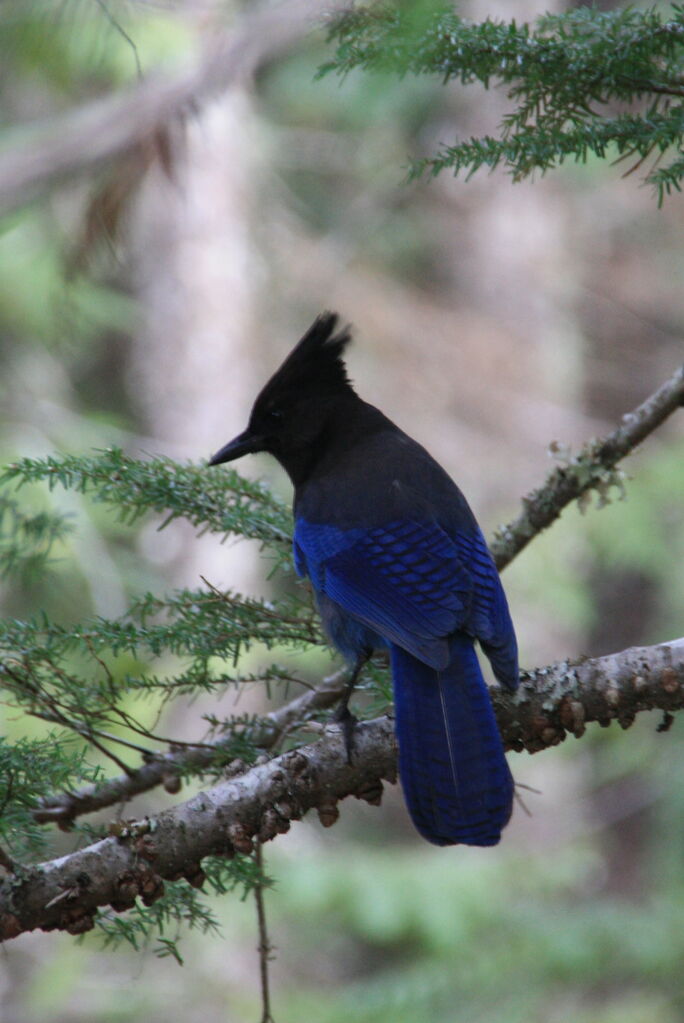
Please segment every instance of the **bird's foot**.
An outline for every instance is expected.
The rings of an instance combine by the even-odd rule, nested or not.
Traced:
[[[345,702],[339,706],[333,717],[333,721],[338,724],[341,728],[345,744],[347,763],[351,766],[354,747],[354,733],[358,720],[349,709],[348,704]]]
[[[358,677],[372,653],[372,649],[364,649],[357,659],[347,682],[335,713],[332,720],[341,726],[344,738],[348,764],[351,765],[354,745],[354,732],[358,720],[349,709],[349,703]]]

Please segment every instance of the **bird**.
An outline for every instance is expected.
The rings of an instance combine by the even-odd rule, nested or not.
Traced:
[[[393,683],[395,730],[399,753],[399,776],[409,814],[418,832],[433,845],[496,846],[513,810],[514,786],[489,693],[475,649],[476,641],[488,658],[498,683],[510,691],[517,687],[519,674],[516,636],[501,581],[478,523],[460,489],[427,450],[356,393],[343,358],[352,334],[333,311],[320,314],[256,397],[246,429],[214,454],[208,463],[214,467],[251,453],[268,452],[288,473],[294,489],[293,557],[297,574],[309,579],[326,636],[353,667],[351,685],[368,658],[379,649],[388,651]],[[346,716],[350,685],[340,717]]]

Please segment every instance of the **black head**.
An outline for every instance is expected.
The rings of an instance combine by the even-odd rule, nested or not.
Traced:
[[[209,462],[211,466],[234,460],[245,454],[265,451],[275,455],[294,479],[293,465],[301,461],[301,454],[313,445],[324,429],[331,410],[343,398],[354,394],[343,359],[344,349],[351,340],[350,330],[346,326],[337,331],[338,315],[328,312],[318,317],[259,394],[254,404],[247,429],[218,451]]]

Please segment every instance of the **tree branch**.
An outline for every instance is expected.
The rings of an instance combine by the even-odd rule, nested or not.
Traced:
[[[219,35],[196,61],[173,75],[152,75],[127,90],[84,105],[61,116],[52,115],[47,123],[15,130],[16,142],[8,141],[0,155],[0,217],[28,202],[53,185],[94,170],[156,136],[161,126],[188,113],[197,105],[253,74],[264,62],[277,56],[309,31],[315,22],[332,8],[311,0],[292,0],[272,6],[263,6],[244,16],[230,33]]]
[[[595,487],[604,492],[611,486],[621,486],[620,478],[614,471],[616,465],[675,411],[684,404],[684,366],[682,366],[655,392],[634,410],[624,415],[620,426],[605,438],[590,441],[576,456],[550,473],[543,485],[523,498],[523,509],[517,519],[498,530],[495,540],[490,546],[497,567],[501,572],[519,552],[538,534],[554,522],[569,503]]]
[[[265,764],[255,766],[240,776],[223,782],[172,809],[122,828],[119,834],[68,855],[13,875],[0,884],[0,941],[39,927],[44,930],[61,929],[76,934],[92,928],[96,907],[110,904],[117,912],[131,908],[138,896],[149,905],[163,893],[163,879],[195,881],[201,859],[209,855],[229,856],[252,852],[255,837],[264,842],[289,829],[291,820],[300,818],[315,806],[324,826],[336,822],[338,800],[352,794],[375,804],[381,799],[382,779],[395,780],[395,747],[392,720],[385,718],[360,724],[356,730],[354,764],[348,764],[344,739],[338,726],[316,743],[282,755]]]
[[[491,691],[499,726],[507,749],[534,753],[558,744],[570,733],[579,738],[584,734],[586,723],[597,722],[605,728],[614,719],[626,730],[640,712],[657,709],[667,713],[684,708],[684,638],[653,646],[629,648],[618,653],[571,662],[567,661],[523,673],[519,690],[513,696],[497,689]]]
[[[74,853],[15,874],[0,884],[0,941],[39,927],[79,933],[92,927],[94,914],[98,906],[110,905],[119,912],[131,907],[138,896],[148,905],[163,893],[163,879],[177,880],[184,877],[195,884],[204,856],[252,852],[255,837],[264,842],[289,829],[291,823],[315,807],[324,826],[331,826],[338,817],[337,803],[351,794],[374,804],[380,803],[383,780],[396,780],[396,745],[392,719],[385,717],[359,724],[355,733],[353,764],[348,763],[344,739],[339,726],[330,727],[321,740],[254,767],[155,817],[126,825],[118,834]],[[497,690],[494,699],[499,724],[508,748],[535,752],[561,742],[569,732],[579,737],[591,720],[605,726],[615,719],[626,729],[641,711],[659,709],[667,714],[684,706],[684,638],[672,642],[573,663],[565,662],[525,674],[519,692],[512,696]]]

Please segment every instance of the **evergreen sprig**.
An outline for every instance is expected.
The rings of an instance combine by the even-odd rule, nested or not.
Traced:
[[[590,152],[604,158],[610,147],[616,156],[634,155],[636,165],[653,153],[656,159],[671,153],[668,164],[651,168],[645,179],[657,188],[659,201],[673,189],[679,189],[684,166],[681,147],[684,130],[684,6],[674,3],[667,14],[655,9],[643,11],[630,8],[606,12],[584,7],[563,14],[541,16],[534,26],[490,19],[475,24],[442,7],[427,15],[408,6],[371,6],[347,11],[333,21],[328,37],[337,44],[334,59],[321,66],[319,74],[346,73],[358,68],[369,72],[438,76],[445,83],[504,85],[514,108],[504,119],[499,133],[443,146],[438,155],[413,162],[412,177],[445,169],[471,174],[482,167],[505,166],[516,180],[560,165],[569,157],[585,162]]]
[[[93,495],[95,500],[116,506],[121,520],[130,524],[144,514],[153,511],[165,515],[160,529],[176,518],[184,517],[200,530],[243,536],[261,541],[277,551],[289,550],[292,527],[291,511],[264,484],[245,479],[233,470],[207,470],[206,466],[176,463],[167,458],[134,459],[117,448],[108,448],[91,456],[75,455],[52,456],[42,459],[24,458],[8,466],[0,478],[0,484],[14,482],[20,484],[46,481],[51,489],[58,485]]]
[[[43,738],[31,738],[24,736],[12,741],[5,737],[0,737],[0,847],[21,861],[43,855],[46,848],[46,831],[36,824],[33,813],[41,797],[80,784],[95,781],[100,774],[100,769],[88,764],[83,746],[70,739],[52,732]]]
[[[153,697],[163,700],[257,683],[280,686],[292,683],[292,675],[274,664],[259,671],[243,670],[239,662],[250,649],[297,649],[324,643],[310,603],[291,596],[273,602],[210,591],[179,590],[165,599],[147,594],[136,601],[121,619],[95,618],[66,627],[41,617],[26,621],[8,619],[0,623],[0,687],[29,714],[71,730],[96,746],[101,739],[143,750],[162,740],[133,713],[130,698]],[[256,755],[248,742],[258,723],[242,714],[222,720],[221,735],[234,734],[234,744],[222,743],[220,764],[235,755],[250,761]],[[171,657],[181,659],[181,669],[174,672]],[[147,664],[166,666],[166,671],[147,670]],[[214,731],[219,721],[206,719]]]
[[[11,574],[32,578],[44,571],[50,559],[53,546],[59,541],[64,540],[73,529],[73,524],[63,515],[48,511],[28,512],[15,500],[7,494],[0,494],[0,577],[5,577]]]

